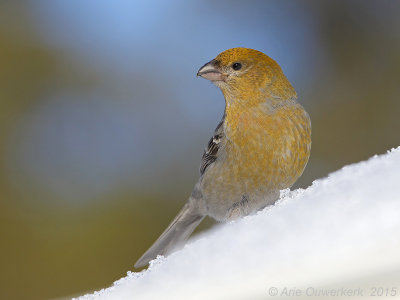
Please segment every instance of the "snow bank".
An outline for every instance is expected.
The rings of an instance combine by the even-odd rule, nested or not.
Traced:
[[[323,179],[315,181],[307,190],[285,191],[277,204],[257,214],[232,223],[219,226],[188,245],[183,249],[167,258],[160,257],[152,263],[148,270],[138,273],[130,272],[111,287],[78,299],[264,299],[289,295],[290,291],[305,296],[318,293],[334,293],[328,286],[342,294],[350,288],[357,297],[357,287],[365,297],[383,288],[390,289],[397,286],[388,285],[394,277],[400,279],[400,196],[398,191],[400,184],[400,147],[384,155],[373,157],[367,161],[347,166]],[[400,285],[395,292],[400,296]]]

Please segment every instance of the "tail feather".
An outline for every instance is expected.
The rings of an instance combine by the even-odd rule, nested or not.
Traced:
[[[157,257],[157,255],[167,255],[175,250],[184,243],[199,224],[203,220],[204,216],[199,214],[188,202],[181,210],[175,218],[167,228],[156,241],[142,256],[135,264],[135,268],[138,268],[144,266],[151,260]]]

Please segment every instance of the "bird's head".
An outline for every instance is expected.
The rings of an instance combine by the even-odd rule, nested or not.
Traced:
[[[296,93],[292,86],[283,73],[279,65],[272,59],[263,53],[259,51],[247,48],[232,48],[221,53],[214,59],[207,63],[199,69],[197,75],[202,77],[211,81],[221,89],[224,94],[225,98],[238,99],[242,100],[259,98],[264,100],[269,99],[281,99],[283,100],[296,98]]]

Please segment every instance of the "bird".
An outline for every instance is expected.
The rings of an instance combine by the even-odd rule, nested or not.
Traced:
[[[212,82],[221,90],[225,99],[225,109],[222,118],[204,151],[201,162],[200,175],[186,203],[175,218],[161,235],[136,263],[135,267],[143,267],[159,255],[167,256],[183,245],[195,229],[207,215],[220,222],[232,221],[256,212],[275,203],[279,199],[280,191],[291,187],[302,174],[309,159],[311,148],[311,121],[307,112],[297,101],[297,93],[276,61],[258,50],[239,47],[225,50],[198,70],[197,75]]]

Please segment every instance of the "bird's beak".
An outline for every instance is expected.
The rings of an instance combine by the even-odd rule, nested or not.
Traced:
[[[197,73],[197,76],[200,76],[211,81],[223,81],[225,77],[226,76],[219,71],[217,62],[215,59],[211,61],[202,66]]]

